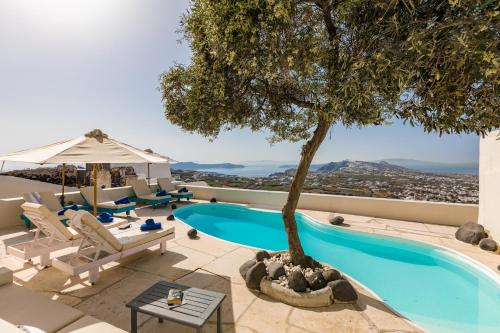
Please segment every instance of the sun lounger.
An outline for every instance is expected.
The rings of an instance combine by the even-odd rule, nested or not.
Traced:
[[[114,235],[102,226],[91,213],[80,211],[76,212],[72,211],[67,211],[66,216],[70,218],[70,226],[80,235],[83,240],[80,244],[76,253],[55,258],[52,261],[52,266],[57,268],[66,273],[75,276],[85,272],[89,272],[89,281],[93,284],[97,281],[99,273],[99,267],[106,264],[126,257],[156,245],[160,244],[160,253],[163,254],[166,250],[166,241],[175,238],[174,227],[163,225],[163,229],[146,232],[141,232],[137,225],[120,234]]]
[[[163,196],[158,196],[155,194],[153,194],[151,190],[147,184],[146,180],[142,179],[138,179],[134,180],[130,180],[130,185],[132,186],[135,193],[138,201],[144,203],[151,205],[154,209],[158,205],[166,204],[170,203],[171,195],[167,194]]]
[[[162,190],[165,190],[168,194],[177,199],[177,202],[184,198],[188,200],[193,197],[193,193],[189,191],[180,193],[176,189],[170,178],[158,178],[157,180],[158,184]]]
[[[28,193],[24,193],[22,196],[25,202],[41,204],[45,206],[64,224],[66,224],[67,219],[63,214],[59,214],[59,212],[63,211],[65,207],[63,207],[58,199],[53,192],[30,192]],[[25,223],[28,228],[31,228],[32,223],[26,215],[22,213],[21,218]],[[85,205],[77,205],[77,209],[88,209],[89,207]]]
[[[57,217],[44,205],[33,203],[25,203],[20,206],[24,209],[24,213],[37,228],[33,239],[29,241],[11,245],[7,247],[7,253],[24,260],[30,260],[36,257],[40,257],[40,264],[47,267],[50,263],[50,253],[58,250],[72,246],[77,246],[81,242],[81,238],[79,234],[71,228],[64,226]],[[115,218],[112,223],[103,224],[103,227],[109,229],[129,222],[125,219]]]
[[[102,213],[103,212],[107,212],[111,214],[116,214],[125,212],[128,216],[131,210],[135,210],[135,203],[132,202],[124,204],[117,204],[109,198],[108,194],[102,188],[97,188],[97,211]],[[94,196],[94,187],[85,187],[80,189],[81,194],[89,205],[93,208]]]

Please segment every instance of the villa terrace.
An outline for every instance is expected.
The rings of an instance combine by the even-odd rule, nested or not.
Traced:
[[[191,240],[186,235],[188,226],[178,221],[166,221],[165,217],[171,213],[170,208],[153,209],[143,205],[135,211],[129,219],[132,223],[141,223],[150,216],[161,220],[163,224],[176,226],[176,239],[167,242],[167,254],[159,256],[159,247],[151,248],[121,262],[106,265],[97,283],[91,286],[85,273],[79,277],[71,277],[52,267],[41,269],[36,261],[32,264],[7,255],[4,249],[10,244],[30,238],[34,234],[21,225],[0,229],[0,265],[8,268],[14,272],[14,283],[33,290],[58,302],[68,305],[96,318],[128,331],[130,327],[130,311],[125,304],[155,282],[161,279],[223,293],[227,295],[222,307],[223,332],[326,332],[335,328],[335,332],[420,332],[419,328],[397,315],[367,290],[357,284],[359,299],[355,305],[337,304],[326,308],[306,309],[293,307],[274,301],[262,294],[249,291],[238,271],[239,265],[254,256],[257,250],[231,243],[201,234],[199,239]],[[454,239],[455,226],[448,226],[358,215],[341,214],[345,219],[345,228],[383,235],[396,236],[423,241],[451,248],[465,254],[489,267],[498,273],[498,255],[485,252],[477,248]],[[194,330],[169,322],[159,323],[155,318],[138,314],[139,332],[194,332]],[[327,223],[329,212],[309,209],[300,210],[321,222]],[[203,332],[216,332],[215,316],[212,317]],[[204,197],[202,192],[215,189],[194,189],[196,197]],[[71,250],[67,249],[56,252],[52,257],[64,254]],[[192,204],[204,200],[194,200]]]

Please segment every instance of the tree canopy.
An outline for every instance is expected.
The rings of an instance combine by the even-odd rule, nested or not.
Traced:
[[[309,167],[329,128],[335,124],[350,126],[378,125],[395,118],[437,133],[484,133],[500,125],[499,98],[498,90],[500,67],[499,45],[500,37],[499,10],[497,0],[269,0],[192,0],[190,11],[183,17],[181,30],[192,51],[190,65],[175,65],[161,76],[161,89],[166,118],[188,131],[197,132],[209,137],[216,137],[220,131],[240,127],[248,127],[254,130],[268,129],[272,134],[272,140],[307,141],[302,148],[301,158],[283,209],[283,216],[292,262],[308,266],[314,264],[305,254],[301,246],[294,215]]]
[[[348,126],[378,124],[395,117],[438,133],[483,132],[500,125],[499,98],[498,91],[500,59],[499,52],[499,10],[497,1],[449,0],[422,1],[400,0],[339,0],[335,1],[265,0],[232,1],[198,0],[191,2],[191,9],[182,19],[182,32],[192,51],[191,65],[175,65],[160,78],[166,117],[186,130],[214,137],[222,130],[238,127],[270,130],[274,140],[299,140],[309,138],[313,127],[322,119],[330,125],[338,123]]]

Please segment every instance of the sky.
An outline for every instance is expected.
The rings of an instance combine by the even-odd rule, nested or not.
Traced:
[[[189,1],[183,0],[0,0],[0,154],[38,146],[76,137],[95,128],[100,128],[111,137],[139,148],[149,148],[180,161],[214,162],[279,161],[293,162],[299,159],[301,143],[279,143],[271,146],[267,140],[270,134],[243,129],[223,133],[213,142],[202,136],[185,132],[173,125],[164,117],[159,87],[159,75],[177,63],[190,64],[190,51],[185,42],[180,42],[182,35],[178,33],[180,17],[187,10]],[[438,162],[463,163],[476,163],[479,155],[479,138],[474,135],[445,135],[427,134],[421,129],[395,122],[389,126],[384,126],[347,129],[336,125],[319,150],[314,162],[319,163],[348,159],[369,161],[390,158],[404,158]]]

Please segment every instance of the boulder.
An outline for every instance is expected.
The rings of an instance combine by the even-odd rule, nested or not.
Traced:
[[[246,286],[250,289],[260,290],[260,283],[262,279],[263,278],[267,275],[266,266],[263,262],[257,262],[251,267],[247,270],[245,278]]]
[[[297,292],[305,292],[308,286],[308,283],[302,272],[297,270],[298,271],[293,271],[289,274],[288,279],[288,284],[291,289]]]
[[[269,274],[269,275],[273,280],[277,280],[280,277],[286,274],[284,267],[282,263],[276,262],[272,261],[274,262],[269,263],[268,267],[267,267]]]
[[[216,203],[217,201],[217,199],[215,198],[213,198],[209,201],[212,203]]]
[[[177,206],[174,202],[172,205],[171,203],[171,209],[174,210],[178,207]]]
[[[267,251],[263,250],[256,252],[256,260],[259,261],[263,261],[265,259],[269,259],[271,257],[270,255]]]
[[[306,259],[305,266],[306,266],[305,268],[309,267],[310,268],[318,268],[323,266],[320,263],[310,256],[305,256],[305,261]]]
[[[497,242],[490,238],[483,238],[479,243],[479,247],[484,250],[487,251],[495,252],[498,248],[498,246]]]
[[[338,280],[330,282],[326,285],[331,288],[333,296],[335,302],[344,303],[349,303],[354,302],[359,298],[353,286],[347,280]]]
[[[311,290],[318,290],[324,288],[327,284],[326,280],[324,278],[322,273],[320,272],[314,272],[308,277],[306,279],[308,283]]]
[[[325,279],[326,283],[342,279],[342,275],[341,274],[338,270],[334,269],[329,269],[322,272],[323,278]]]
[[[243,279],[247,278],[246,277],[246,274],[249,269],[256,264],[256,260],[254,259],[247,261],[240,266],[239,271]]]
[[[344,223],[344,218],[341,216],[336,216],[334,217],[333,217],[329,219],[329,223],[333,225],[340,225]]]
[[[172,221],[175,220],[175,216],[172,214],[170,214],[167,218],[168,221]]]
[[[190,229],[187,233],[188,237],[191,239],[196,239],[197,237],[197,230],[193,228],[194,229]]]
[[[456,239],[466,243],[477,245],[481,239],[488,237],[486,233],[483,226],[474,222],[467,222],[458,229],[455,234]]]

